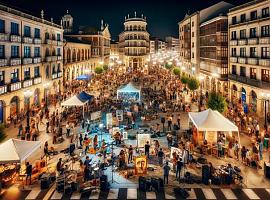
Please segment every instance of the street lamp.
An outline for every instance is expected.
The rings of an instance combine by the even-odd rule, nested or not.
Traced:
[[[44,96],[45,104],[45,108],[47,108],[48,101],[47,98],[47,90],[50,86],[50,83],[48,82],[43,84],[44,90]]]
[[[25,90],[27,91],[24,91],[25,102],[27,105],[27,112],[26,114],[27,118],[27,122],[26,131],[29,132],[30,130],[30,98],[33,94],[33,92],[29,90]]]
[[[268,93],[261,92],[263,93],[261,93],[262,97],[262,98],[264,105],[265,116],[263,117],[265,117],[265,121],[264,125],[266,128],[267,124],[267,107],[269,107],[269,100],[270,94]]]

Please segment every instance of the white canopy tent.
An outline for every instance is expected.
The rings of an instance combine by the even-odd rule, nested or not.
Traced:
[[[74,95],[74,96],[61,103],[61,106],[71,107],[72,106],[82,106],[83,108],[83,118],[84,116],[84,106],[87,102],[88,104],[88,101],[83,101],[79,99],[77,95]]]
[[[16,139],[10,139],[5,142],[1,144],[0,145],[0,162],[1,164],[10,163],[20,163],[24,161],[42,146],[40,141],[28,141]]]
[[[137,86],[136,86],[131,82],[127,84],[122,86],[117,89],[117,99],[120,99],[124,97],[124,99],[126,95],[131,95],[126,97],[128,98],[126,99],[134,99],[138,101],[142,100],[141,99],[141,89]],[[124,95],[123,96],[123,97],[120,96]]]
[[[238,127],[228,119],[221,114],[217,111],[216,110],[214,111],[210,109],[208,109],[201,112],[189,112],[189,117],[197,129],[198,131],[211,132],[215,132],[219,131],[226,132],[238,132],[238,136],[239,142],[240,144],[240,139]]]

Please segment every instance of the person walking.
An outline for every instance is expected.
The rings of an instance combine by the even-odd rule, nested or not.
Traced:
[[[161,147],[158,153],[158,161],[160,166],[164,165],[163,164],[164,153]]]
[[[177,118],[177,123],[180,130],[180,122],[181,120],[180,113]]]
[[[82,148],[83,144],[83,137],[82,133],[80,133],[79,138],[80,145]]]
[[[132,162],[133,158],[133,148],[131,144],[128,150],[128,164]]]
[[[69,122],[67,122],[66,127],[66,132],[67,130],[66,135],[68,137],[69,137],[71,128]]]
[[[179,159],[176,164],[176,181],[177,179],[180,183],[181,176],[181,172],[183,165],[182,158],[179,158]]]
[[[149,151],[150,153],[150,148],[149,141],[147,141],[145,145],[145,155],[149,158],[150,158],[150,154]]]
[[[167,161],[164,167],[163,166],[164,176],[164,184],[168,184],[168,181],[169,173],[171,169],[169,165],[168,166],[168,162]]]
[[[28,161],[26,164],[26,186],[27,184],[28,179],[30,179],[30,181],[29,185],[31,185],[32,170],[32,165],[30,164],[29,163]]]

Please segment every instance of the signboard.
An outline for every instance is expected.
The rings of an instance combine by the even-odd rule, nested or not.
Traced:
[[[124,131],[123,133],[123,137],[124,141],[126,139],[128,139],[128,132]]]
[[[116,110],[116,117],[118,121],[123,121],[123,110]]]
[[[147,174],[147,158],[144,154],[144,156],[139,156],[135,157],[135,175],[143,175]]]
[[[108,129],[112,127],[113,120],[112,113],[106,113],[106,125],[107,129]]]
[[[180,156],[178,157],[182,157],[182,155],[183,151],[181,149],[173,147],[171,147],[171,151],[170,156],[171,160],[173,158],[173,154],[176,153],[178,155]]]
[[[139,149],[140,147],[144,147],[148,140],[149,144],[151,144],[151,139],[150,134],[137,134],[138,145]]]
[[[92,121],[97,120],[101,118],[101,111],[99,111],[91,113],[91,120],[94,120]]]

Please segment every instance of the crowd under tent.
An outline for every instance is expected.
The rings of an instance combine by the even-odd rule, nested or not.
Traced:
[[[61,106],[68,107],[76,106],[80,106],[83,107],[83,118],[84,116],[84,107],[86,103],[87,105],[88,101],[89,100],[86,100],[84,101],[79,98],[78,95],[75,95],[65,101],[61,103]]]
[[[127,84],[119,87],[117,90],[117,99],[126,100],[141,101],[141,91],[140,87],[136,86],[132,83],[131,82]]]

